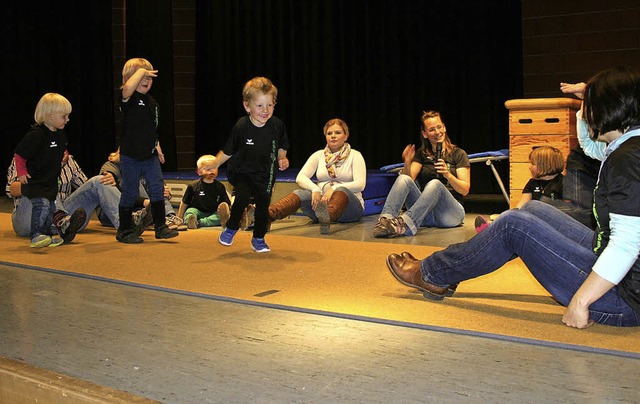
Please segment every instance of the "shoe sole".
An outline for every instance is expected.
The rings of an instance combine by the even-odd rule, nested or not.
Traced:
[[[412,288],[417,289],[422,292],[424,297],[430,300],[439,301],[443,300],[445,296],[441,295],[435,294],[423,288],[413,284],[407,282],[398,277],[396,273],[393,270],[391,265],[389,261],[389,257],[387,257],[386,262],[389,270],[396,280],[397,280],[402,284],[408,287]]]
[[[40,248],[47,247],[51,244],[51,240],[52,239],[48,238],[35,243],[31,243],[30,246],[32,248]]]
[[[71,214],[69,226],[66,231],[64,235],[61,235],[64,244],[71,243],[74,239],[77,233],[85,222],[87,217],[86,213],[83,209],[79,208]]]
[[[330,226],[330,217],[326,203],[320,202],[316,207],[315,213],[320,223],[320,234],[329,234]]]
[[[264,253],[271,252],[271,250],[269,249],[263,249],[259,250],[252,246],[252,250],[256,252],[257,253]]]

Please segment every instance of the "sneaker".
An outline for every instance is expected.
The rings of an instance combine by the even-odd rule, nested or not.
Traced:
[[[251,243],[251,245],[252,249],[258,253],[262,253],[269,252],[271,251],[269,247],[266,243],[264,238],[252,238]]]
[[[64,243],[68,243],[72,242],[75,237],[77,233],[84,224],[87,216],[86,211],[82,208],[77,208],[70,216],[66,216],[61,222],[59,226],[57,226],[59,234],[62,239]]]
[[[220,234],[219,239],[220,244],[227,246],[228,246],[232,245],[233,241],[233,239],[238,230],[234,230],[226,228],[225,228],[223,232]]]
[[[229,205],[225,202],[221,202],[223,203],[220,203],[217,209],[217,214],[219,218],[220,222],[220,226],[224,228],[230,217],[230,209]],[[241,218],[241,223],[243,222],[244,216],[242,220]]]
[[[158,239],[166,239],[173,238],[179,235],[178,231],[174,229],[169,229],[167,225],[166,224],[160,226],[155,229],[155,238]]]
[[[398,217],[389,219],[385,217],[380,217],[374,229],[373,234],[375,238],[392,238],[404,235],[407,229],[407,226],[402,217]]]
[[[123,243],[130,244],[138,244],[143,242],[143,239],[139,236],[142,232],[140,225],[138,225],[132,229],[121,231],[119,228],[116,234],[116,240]]]
[[[240,228],[243,230],[247,230],[251,228],[254,223],[255,219],[255,205],[253,204],[249,204],[245,210],[241,219],[240,224]]]
[[[373,233],[374,238],[386,238],[387,236],[387,228],[383,223],[382,219],[385,219],[382,217],[380,217],[377,222],[374,228]]]
[[[480,215],[475,218],[475,222],[474,224],[476,232],[479,233],[481,232],[488,227],[490,223],[488,219],[485,217],[481,215]]]
[[[58,235],[55,235],[51,236],[51,243],[47,246],[50,247],[56,247],[64,243],[66,243],[63,238]]]
[[[144,230],[152,224],[153,220],[153,216],[151,212],[151,204],[148,204],[145,208],[137,210],[138,211],[133,212],[132,216],[132,220],[135,226],[140,226]]]
[[[197,220],[195,215],[191,214],[189,214],[186,218],[186,224],[189,230],[190,229],[196,229],[199,227],[198,220]]]
[[[30,247],[33,248],[39,248],[46,247],[50,245],[52,240],[51,241],[51,236],[39,234],[41,235],[34,236],[31,240]]]
[[[169,214],[171,215],[166,216],[166,221],[165,223],[169,229],[174,230],[180,231],[184,231],[188,229],[187,223],[186,225],[181,218],[174,214]]]

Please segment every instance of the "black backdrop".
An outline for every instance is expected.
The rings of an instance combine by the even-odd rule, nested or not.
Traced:
[[[345,0],[300,1],[290,0],[198,0],[197,5],[196,155],[220,150],[235,120],[245,113],[241,105],[241,88],[248,78],[259,75],[270,77],[280,91],[275,114],[287,124],[291,145],[289,156],[292,167],[300,167],[312,152],[324,146],[321,129],[328,118],[341,117],[350,125],[350,144],[363,153],[369,169],[399,161],[405,144],[419,141],[419,116],[424,109],[441,110],[452,141],[470,153],[508,147],[508,114],[503,101],[522,96],[521,11],[519,2],[510,0],[440,1],[395,0],[391,1]],[[485,178],[472,184],[474,192],[498,189],[487,169],[471,170],[488,173]]]
[[[280,90],[276,114],[287,123],[292,146],[289,155],[293,167],[300,167],[312,152],[324,146],[321,131],[324,122],[333,117],[345,118],[351,129],[351,144],[363,153],[370,169],[398,161],[405,144],[418,141],[420,112],[428,108],[441,110],[453,141],[470,153],[505,148],[508,144],[507,112],[503,101],[522,97],[521,15],[520,2],[509,0],[422,1],[404,0],[370,2],[365,0],[197,0],[196,71],[196,156],[219,151],[236,119],[243,114],[240,91],[245,81],[258,74],[270,77]],[[66,1],[50,2],[9,2],[0,17],[1,88],[0,107],[4,133],[0,158],[1,167],[7,167],[15,147],[33,121],[33,111],[40,96],[47,91],[61,92],[74,106],[69,125],[70,149],[89,176],[95,173],[116,145],[111,26],[111,3],[107,2]],[[152,90],[161,107],[161,142],[170,160],[164,169],[175,170],[175,140],[173,124],[171,0],[127,0],[127,57],[146,56],[161,73]],[[472,192],[497,192],[488,169],[472,169]]]
[[[3,173],[9,165],[15,147],[34,122],[33,114],[39,98],[46,92],[58,92],[70,100],[73,109],[67,129],[70,142],[69,152],[74,155],[88,175],[97,172],[109,153],[115,146],[112,65],[111,6],[109,1],[88,2],[84,1],[13,1],[3,5],[0,15],[0,52],[2,59],[0,63],[0,118],[3,122],[0,162]]]

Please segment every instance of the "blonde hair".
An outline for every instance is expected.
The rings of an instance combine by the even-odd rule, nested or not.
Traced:
[[[61,114],[66,115],[71,113],[72,109],[71,103],[63,96],[57,93],[45,93],[40,99],[35,109],[34,116],[36,124],[42,124],[45,122],[47,114]]]
[[[550,175],[555,175],[561,173],[564,169],[565,162],[562,152],[557,148],[550,146],[539,146],[533,148],[529,155],[529,161],[536,166],[536,172],[535,177],[538,178]]]
[[[245,84],[242,91],[242,96],[244,101],[249,102],[258,94],[271,95],[275,104],[277,99],[278,91],[276,87],[268,78],[264,77],[254,77]]]
[[[152,64],[147,60],[143,58],[132,58],[127,61],[124,66],[122,72],[122,84],[121,89],[127,81],[138,69],[143,68],[149,70],[154,70]]]
[[[342,120],[338,118],[334,118],[327,121],[328,122],[324,125],[323,132],[325,136],[327,132],[327,131],[330,126],[337,125],[341,126],[341,127],[343,131],[347,136],[348,138],[349,134],[349,129],[346,123]]]
[[[198,170],[202,169],[203,167],[214,163],[216,159],[216,157],[212,155],[208,154],[206,155],[202,155],[197,161],[196,165]]]

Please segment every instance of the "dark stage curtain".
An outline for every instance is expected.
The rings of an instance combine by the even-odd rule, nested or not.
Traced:
[[[95,174],[114,147],[114,120],[111,27],[111,2],[64,1],[36,2],[23,1],[4,3],[0,19],[0,53],[2,57],[0,76],[2,80],[0,102],[0,114],[3,125],[3,139],[0,160],[3,171],[9,166],[15,147],[34,122],[33,116],[36,104],[44,93],[55,92],[62,94],[71,102],[73,110],[66,128],[70,140],[69,150],[89,176]]]
[[[196,101],[196,155],[216,152],[221,149],[235,121],[245,113],[241,104],[241,87],[252,76],[268,76],[280,90],[275,114],[287,124],[291,145],[289,156],[292,167],[301,167],[312,152],[325,146],[322,128],[327,119],[342,117],[351,127],[350,144],[363,153],[369,169],[400,161],[400,155],[406,144],[419,142],[419,117],[423,110],[434,109],[441,111],[452,141],[470,153],[499,149],[508,147],[508,112],[503,105],[505,100],[522,96],[521,15],[520,2],[509,0],[444,1],[290,0],[199,0],[197,4]],[[473,192],[499,192],[487,168],[477,168],[471,172],[487,172],[478,182],[474,173],[472,188]]]
[[[158,101],[160,108],[158,131],[161,146],[165,155],[166,161],[162,170],[175,171],[177,167],[177,160],[175,130],[174,121],[173,70],[172,0],[126,0],[126,59],[141,57],[147,59],[158,72],[158,77],[154,79],[153,86],[149,93]]]

